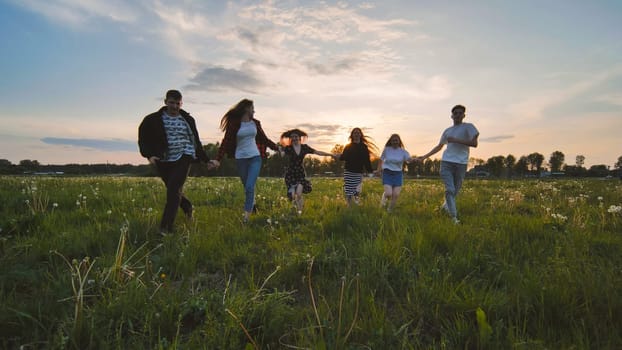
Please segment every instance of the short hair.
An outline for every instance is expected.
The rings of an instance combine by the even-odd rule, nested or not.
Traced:
[[[466,110],[465,106],[461,105],[455,105],[451,110],[452,114],[456,109],[461,109],[464,113]]]
[[[168,90],[165,97],[165,100],[170,100],[168,99],[176,100],[180,100],[182,99],[182,95],[180,91],[176,90]]]

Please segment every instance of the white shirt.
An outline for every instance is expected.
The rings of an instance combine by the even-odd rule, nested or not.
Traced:
[[[393,171],[397,171],[401,172],[403,169],[403,162],[410,160],[410,155],[405,149],[401,148],[394,148],[390,146],[386,146],[383,151],[380,158],[383,160],[382,169],[387,169]]]
[[[260,155],[255,139],[257,134],[257,129],[256,125],[254,121],[247,122],[241,122],[240,130],[238,130],[236,139],[237,141],[235,156],[236,159],[245,159],[254,157]]]
[[[467,140],[471,140],[476,136],[480,134],[473,124],[469,123],[462,123],[448,128],[443,133],[439,143],[448,145],[442,156],[442,161],[445,161],[462,164],[468,164],[469,154],[469,146],[457,143],[448,143],[446,138],[451,137]]]
[[[167,138],[168,146],[168,151],[165,158],[162,161],[172,162],[178,160],[185,154],[189,155],[195,158],[194,137],[189,125],[181,115],[171,116],[164,112],[162,118]]]

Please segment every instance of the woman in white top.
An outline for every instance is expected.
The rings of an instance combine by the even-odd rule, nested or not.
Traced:
[[[254,203],[255,191],[255,186],[262,164],[262,159],[267,158],[266,148],[270,148],[274,150],[280,150],[280,146],[276,144],[267,137],[261,126],[261,122],[253,117],[255,112],[253,101],[247,99],[243,99],[234,106],[222,117],[220,127],[225,133],[215,160],[209,161],[217,167],[220,165],[220,160],[226,155],[231,158],[235,158],[239,175],[245,191],[245,195],[244,212],[243,217],[245,222],[248,221],[251,212],[257,211]]]
[[[390,200],[387,210],[391,211],[395,205],[403,184],[403,172],[404,162],[411,161],[411,156],[404,148],[403,142],[398,134],[392,134],[386,144],[380,157],[378,165],[377,172],[382,172],[382,179],[384,190],[381,202],[381,206],[385,206],[388,200]]]

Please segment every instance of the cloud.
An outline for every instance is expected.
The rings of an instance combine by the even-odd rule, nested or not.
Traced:
[[[246,71],[213,66],[205,68],[196,74],[190,81],[186,88],[190,90],[207,91],[221,91],[238,90],[250,93],[256,93],[264,84],[261,80],[254,75],[252,71]]]
[[[568,74],[556,74],[547,78],[556,84],[555,88],[544,90],[535,90],[534,93],[523,100],[510,106],[509,113],[513,115],[520,115],[522,120],[531,123],[535,120],[540,120],[550,116],[550,114],[555,112],[556,108],[562,107],[567,104],[574,103],[578,96],[584,95],[596,91],[601,88],[609,81],[617,77],[622,76],[622,63],[594,73],[589,76],[565,76]]]
[[[514,135],[496,135],[498,136],[493,136],[479,139],[479,142],[496,143],[502,142],[502,141],[514,138],[516,136]]]
[[[115,22],[126,23],[134,22],[137,18],[140,11],[127,2],[118,0],[92,0],[88,1],[76,0],[50,0],[46,1],[28,0],[13,1],[12,2],[29,10],[42,15],[50,20],[64,25],[76,27],[84,27],[91,19],[102,18]]]
[[[343,72],[348,72],[354,70],[361,61],[353,57],[349,58],[339,59],[335,61],[327,63],[309,62],[305,64],[308,69],[313,73],[324,75],[332,75],[339,74]]]
[[[47,144],[86,148],[94,149],[102,151],[129,151],[136,152],[138,148],[136,142],[126,140],[116,139],[104,140],[106,139],[80,139],[66,138],[46,137],[41,139],[41,141]]]
[[[342,130],[345,129],[342,125],[330,124],[321,124],[303,123],[301,124],[297,124],[294,126],[288,126],[288,129],[298,128],[310,134],[314,137],[331,137],[342,134]]]
[[[345,2],[332,5],[322,2],[314,6],[302,6],[290,8],[279,7],[272,2],[267,2],[259,5],[248,6],[240,10],[240,18],[251,19],[256,22],[263,22],[270,23],[287,31],[295,39],[307,39],[320,41],[344,43],[360,39],[360,34],[369,34],[382,41],[394,40],[407,35],[403,31],[396,29],[397,26],[414,24],[414,21],[401,19],[385,20],[378,20],[359,14],[356,8],[350,8]]]
[[[305,132],[309,135],[309,140],[311,144],[320,147],[328,148],[332,147],[336,143],[340,143],[337,140],[343,139],[344,135],[349,134],[350,128],[344,125],[332,124],[299,123],[301,124],[289,125],[286,128],[287,130],[297,128]],[[367,132],[365,128],[363,132]]]

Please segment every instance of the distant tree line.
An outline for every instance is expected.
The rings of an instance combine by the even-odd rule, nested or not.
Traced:
[[[563,152],[559,151],[555,151],[550,156],[547,163],[545,163],[545,156],[537,152],[522,156],[518,159],[511,154],[506,156],[499,155],[492,157],[485,161],[481,160],[475,160],[476,165],[470,172],[484,172],[493,177],[539,177],[546,176],[591,177],[622,176],[622,156],[619,156],[612,170],[609,165],[603,164],[593,165],[588,168],[584,168],[585,156],[581,155],[576,156],[574,165],[565,163],[565,156]]]
[[[588,169],[584,167],[585,157],[581,155],[576,156],[574,165],[565,163],[565,155],[560,151],[555,151],[550,156],[546,164],[544,155],[536,152],[516,158],[513,154],[494,156],[486,160],[475,158],[469,160],[469,174],[475,176],[489,176],[503,178],[554,176],[589,177],[622,176],[622,156],[618,157],[613,169],[603,164],[592,166]],[[139,165],[125,164],[84,164],[42,165],[36,160],[22,160],[16,165],[5,159],[0,159],[0,174],[52,174],[75,175],[103,175],[156,176],[156,171],[148,164]],[[308,176],[341,176],[343,172],[343,163],[328,157],[321,158],[315,157],[307,157],[303,160]],[[197,164],[192,167],[190,176],[238,176],[234,159],[225,158],[217,170],[208,171],[206,164]],[[406,165],[406,173],[411,176],[437,176],[440,171],[440,159],[427,159],[421,163],[413,163]],[[260,176],[281,177],[286,163],[286,159],[273,152],[263,164]],[[216,155],[219,147],[218,143],[203,145],[208,155],[213,159]],[[330,153],[342,153],[344,146],[337,143],[332,149]],[[374,160],[371,165],[376,169],[378,160]]]

